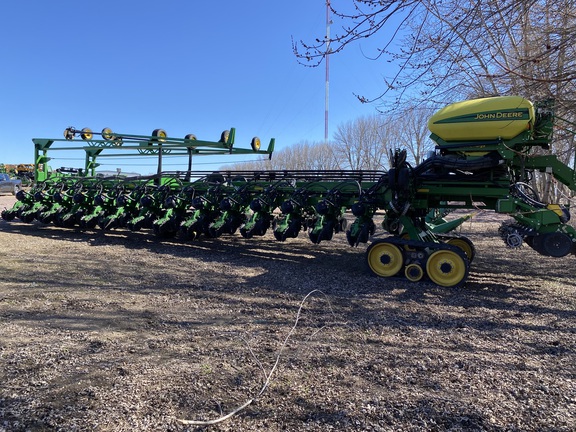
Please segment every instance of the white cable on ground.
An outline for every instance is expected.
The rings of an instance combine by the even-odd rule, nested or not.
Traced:
[[[273,374],[275,371],[279,363],[281,355],[286,346],[289,339],[295,330],[298,324],[304,304],[311,295],[315,293],[320,293],[325,296],[327,296],[321,291],[316,289],[308,293],[302,300],[298,309],[295,321],[292,327],[283,342],[279,350],[274,364],[269,373],[265,375],[266,379],[259,393],[253,398],[249,400],[242,405],[225,415],[213,420],[201,421],[203,420],[195,420],[177,419],[177,421],[183,424],[188,425],[205,426],[217,424],[222,422],[242,411],[260,397],[265,391],[269,385]]]

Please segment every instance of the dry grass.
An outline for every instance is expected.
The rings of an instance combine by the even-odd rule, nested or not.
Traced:
[[[226,431],[324,431],[329,430],[396,431],[401,430],[576,431],[576,282],[573,256],[560,259],[541,257],[528,248],[508,250],[497,235],[498,222],[483,216],[461,228],[475,243],[478,253],[466,287],[446,290],[426,283],[412,284],[400,280],[387,281],[369,276],[364,266],[364,248],[350,249],[343,237],[315,246],[304,237],[278,244],[271,236],[247,240],[238,236],[193,242],[159,241],[147,233],[111,232],[83,232],[0,221],[0,270],[0,431],[165,431],[204,430],[180,425],[175,418],[213,419],[245,402],[259,391],[264,379],[261,367],[270,370],[279,348],[293,324],[301,300],[314,288],[324,292],[310,297],[267,391],[241,414],[209,430]]]

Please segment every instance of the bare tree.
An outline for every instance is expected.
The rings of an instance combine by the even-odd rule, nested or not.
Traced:
[[[248,161],[232,163],[220,167],[219,169],[224,171],[228,170],[233,171],[261,171],[268,170],[272,169],[270,160],[267,158],[261,157],[253,161]]]
[[[407,150],[411,162],[417,165],[421,162],[429,151],[433,150],[435,143],[429,138],[430,132],[427,126],[428,118],[433,114],[433,110],[421,104],[408,104],[403,108],[397,111],[397,115],[387,121],[392,124],[387,128],[390,142],[395,142],[395,147],[404,148]]]
[[[338,125],[333,141],[328,143],[322,142],[311,143],[305,141],[289,146],[274,154],[271,160],[264,158],[251,162],[245,162],[227,166],[231,170],[339,170],[343,169],[362,170],[384,170],[389,167],[390,150],[406,147],[413,163],[417,164],[421,162],[425,154],[433,147],[433,142],[428,138],[427,119],[431,111],[421,106],[412,106],[396,111],[394,116],[386,116],[378,114],[358,118]]]
[[[267,157],[251,162],[246,162],[230,165],[225,169],[234,170],[335,170],[340,169],[340,165],[337,160],[332,146],[328,143],[321,142],[311,143],[307,141],[303,141],[287,147],[274,153],[271,159]]]
[[[388,159],[388,130],[391,124],[384,121],[384,117],[380,115],[374,115],[372,116],[363,117],[339,125],[334,136],[334,151],[340,164],[343,169],[364,170],[379,170],[387,168],[389,162]]]

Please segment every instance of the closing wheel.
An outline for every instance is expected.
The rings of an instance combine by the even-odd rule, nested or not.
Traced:
[[[472,242],[468,238],[464,237],[457,237],[449,239],[445,242],[448,244],[457,247],[463,251],[468,259],[469,263],[471,263],[475,256],[476,252],[475,248]]]
[[[252,238],[254,234],[254,230],[251,229],[247,230],[246,228],[242,227],[241,229],[240,227],[240,232],[241,236],[248,239]]]
[[[457,286],[465,280],[468,274],[468,263],[463,252],[459,252],[441,249],[432,253],[428,259],[426,266],[426,270],[429,277],[433,282],[440,286],[449,287]]]
[[[405,274],[406,278],[412,282],[416,282],[420,281],[423,277],[424,276],[424,272],[422,268],[419,264],[412,263],[405,267]]]
[[[281,232],[283,231],[278,231],[274,230],[274,237],[279,241],[285,241],[287,237],[286,232],[287,231]]]
[[[385,241],[381,241],[372,243],[367,250],[367,260],[370,270],[376,275],[382,277],[391,277],[396,275],[401,269],[403,265],[403,255],[401,250],[397,246]]]
[[[309,237],[313,244],[319,244],[321,241],[320,232],[316,230],[311,230],[309,233]]]

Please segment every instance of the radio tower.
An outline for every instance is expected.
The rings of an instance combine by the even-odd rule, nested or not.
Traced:
[[[325,77],[325,130],[324,137],[325,143],[328,143],[329,135],[329,70],[329,65],[330,43],[330,0],[326,0],[326,43],[325,62],[326,66]]]

